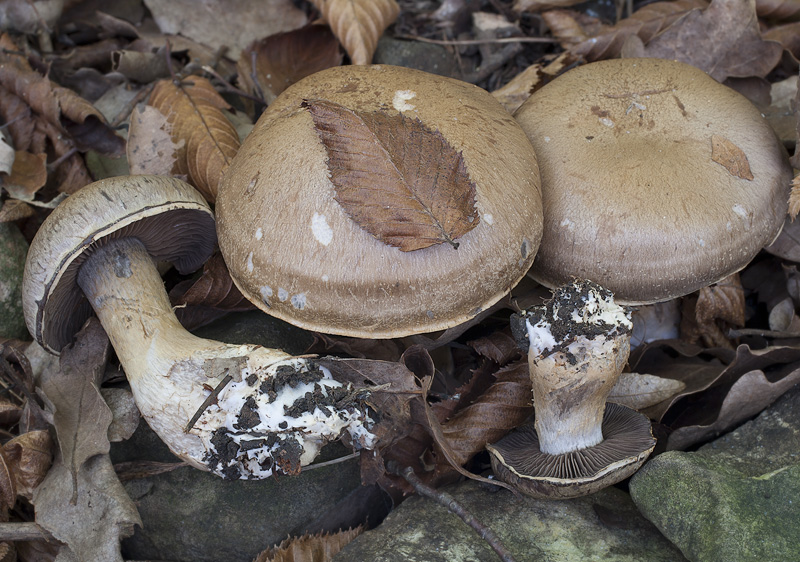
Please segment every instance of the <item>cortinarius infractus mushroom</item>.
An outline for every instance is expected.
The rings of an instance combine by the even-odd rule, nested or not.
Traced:
[[[577,281],[556,290],[550,301],[512,318],[512,328],[518,341],[528,349],[536,423],[527,423],[493,445],[487,445],[494,470],[498,477],[531,496],[549,499],[559,499],[585,495],[617,482],[633,474],[649,455],[655,446],[648,419],[634,410],[606,401],[628,358],[632,325],[628,313],[614,301],[610,292],[589,281]]]
[[[785,219],[792,172],[786,153],[764,116],[744,96],[717,82],[702,71],[685,63],[656,59],[616,59],[587,64],[564,73],[532,95],[514,114],[534,146],[541,171],[544,220],[543,240],[529,275],[551,289],[575,278],[588,278],[611,290],[618,303],[645,304],[684,295],[718,281],[741,269],[778,234]]]
[[[270,314],[307,329],[350,336],[372,338],[398,337],[450,328],[471,319],[501,299],[526,273],[538,248],[541,230],[541,204],[535,152],[519,126],[492,96],[474,85],[406,68],[381,65],[336,67],[314,74],[288,88],[266,110],[232,162],[220,188],[216,207],[220,248],[236,285],[249,300]]]
[[[281,351],[254,345],[231,345],[196,337],[184,330],[176,318],[153,260],[170,261],[184,274],[200,266],[213,250],[215,240],[214,219],[207,204],[195,190],[178,179],[153,176],[114,177],[88,185],[61,203],[42,225],[30,248],[24,276],[24,309],[29,330],[45,349],[58,354],[94,310],[106,331],[129,380],[134,398],[145,420],[174,453],[194,466],[230,479],[265,478],[276,472],[295,473],[312,461],[321,446],[347,430],[357,448],[372,446],[371,422],[361,400],[346,400],[346,407],[338,404],[354,392],[308,358],[295,358]],[[211,388],[220,389],[215,402],[206,404]]]

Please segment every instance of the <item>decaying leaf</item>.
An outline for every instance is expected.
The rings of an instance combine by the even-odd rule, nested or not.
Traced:
[[[509,113],[513,113],[532,93],[563,71],[565,67],[574,62],[574,58],[570,53],[564,52],[547,65],[536,63],[526,68],[503,87],[490,93],[504,106]]]
[[[53,441],[48,430],[35,430],[24,433],[13,438],[2,447],[3,457],[10,466],[15,479],[17,493],[31,500],[34,489],[42,482],[51,466],[53,455],[52,451]]]
[[[339,47],[339,42],[328,27],[323,25],[310,25],[299,29],[270,36],[251,43],[242,53],[237,64],[239,75],[238,79],[244,90],[253,95],[261,95],[267,104],[271,104],[275,97],[292,84],[309,75],[328,68],[340,65],[343,57]]]
[[[800,4],[795,0],[756,0],[756,10],[758,17],[775,21],[796,21],[800,20]]]
[[[304,535],[300,537],[284,539],[277,547],[269,548],[258,555],[255,562],[328,562],[345,546],[364,531],[363,527],[359,527],[331,534]]]
[[[184,292],[179,297],[176,293],[173,305],[206,306],[226,310],[248,310],[254,308],[248,300],[244,298],[232,280],[221,253],[217,252],[204,264],[202,275]]]
[[[741,179],[750,180],[754,179],[746,154],[736,145],[728,139],[720,135],[713,134],[711,138],[712,153],[711,157],[713,161],[721,165],[732,175]]]
[[[163,114],[172,127],[171,134],[174,143],[179,146],[173,174],[186,175],[191,183],[201,192],[208,201],[213,203],[223,174],[239,147],[239,138],[234,127],[221,111],[229,107],[210,82],[203,77],[191,76],[179,85],[167,80],[157,82],[148,103]]]
[[[24,151],[16,151],[14,161],[10,175],[2,181],[3,187],[13,198],[24,201],[30,201],[34,199],[36,192],[47,182],[46,153],[34,154]]]
[[[780,332],[800,332],[800,319],[795,312],[795,306],[792,297],[786,297],[771,308],[769,312],[768,321],[770,330]]]
[[[457,248],[455,240],[477,226],[480,219],[475,204],[475,186],[469,177],[462,156],[451,147],[441,133],[425,126],[419,119],[379,112],[358,112],[325,100],[311,100],[303,103],[313,118],[317,132],[328,153],[328,166],[336,192],[335,199],[359,226],[384,243],[404,251],[413,251],[446,242]]]
[[[745,305],[744,292],[737,272],[715,284],[701,289],[697,294],[696,298],[692,297],[684,299],[681,323],[681,332],[683,339],[692,343],[697,343],[701,341],[708,347],[733,347],[727,336],[728,329],[732,327],[743,327],[745,322]]]
[[[791,218],[794,219],[800,211],[800,176],[795,176],[792,181],[789,199],[789,206],[788,211]]]
[[[513,360],[517,359],[523,354],[509,329],[495,331],[488,335],[467,342],[478,354],[487,358],[502,366]]]
[[[267,2],[260,0],[145,0],[145,4],[152,14],[161,32],[165,34],[183,35],[216,51],[224,49],[233,60],[238,59],[241,49],[254,40],[270,35],[302,27],[306,22],[306,16],[302,11],[295,7],[291,0],[271,0]]]
[[[608,397],[608,401],[624,405],[635,410],[639,410],[659,403],[681,392],[686,386],[685,382],[655,376],[647,374],[631,373],[622,373]]]
[[[134,401],[132,393],[127,388],[102,388],[101,394],[112,413],[112,421],[108,429],[108,438],[109,442],[118,442],[126,440],[130,438],[138,427],[141,418],[139,410]]]
[[[370,64],[379,39],[386,28],[394,22],[399,13],[399,7],[395,0],[311,0],[318,8],[345,49],[353,64],[361,65]]]
[[[131,174],[142,174],[169,175],[176,166],[178,158],[185,145],[185,139],[172,139],[172,126],[164,115],[157,109],[148,105],[143,105],[134,109],[130,117],[130,121],[127,148],[127,158]]]
[[[677,60],[691,64],[705,71],[718,81],[722,82],[729,77],[764,77],[776,67],[781,58],[783,49],[779,43],[762,39],[755,10],[755,0],[713,0],[706,10],[692,10],[651,40],[644,49],[643,56]]]

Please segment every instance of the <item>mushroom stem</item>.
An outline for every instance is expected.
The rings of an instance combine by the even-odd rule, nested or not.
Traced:
[[[371,422],[358,400],[341,407],[342,397],[353,393],[307,358],[295,358],[281,351],[253,345],[231,345],[196,337],[185,330],[175,316],[157,269],[143,244],[136,238],[111,239],[93,252],[81,267],[77,280],[107,333],[128,378],[136,403],[147,422],[175,454],[197,467],[213,471],[227,478],[261,478],[270,476],[276,468],[285,473],[297,473],[302,465],[309,464],[324,443],[336,439],[346,429],[357,446],[371,446],[373,437],[366,428]],[[187,424],[203,406],[210,391],[228,375],[232,380],[219,393],[216,404],[206,407],[190,430],[186,431]]]
[[[526,339],[535,413],[535,425],[542,453],[558,455],[592,447],[603,441],[602,425],[607,397],[620,375],[629,355],[632,324],[627,313],[613,301],[611,293],[591,282],[577,281],[556,291],[552,300],[542,307],[535,307],[523,315],[524,325],[519,325],[514,329]]]

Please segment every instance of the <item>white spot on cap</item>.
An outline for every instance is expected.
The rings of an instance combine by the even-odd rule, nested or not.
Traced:
[[[574,229],[574,223],[568,218],[566,218],[561,221],[560,226],[566,228],[570,231]]]
[[[730,221],[729,220],[726,224],[726,228],[728,232],[732,231],[732,225]]]
[[[324,282],[328,282],[329,278],[327,274],[323,274],[321,277],[321,280]]]
[[[549,136],[545,136],[544,139],[545,142],[548,143],[552,140],[551,139]]]
[[[292,296],[290,301],[293,306],[299,310],[301,310],[305,307],[306,303],[306,293],[300,293]]]
[[[255,233],[255,236],[256,240],[261,240],[261,239],[263,236],[263,232],[261,227],[258,227]]]
[[[489,213],[485,213],[483,216],[484,221],[489,225],[493,225],[494,222],[493,215]]]
[[[415,109],[415,106],[406,102],[416,97],[416,92],[409,90],[399,90],[394,93],[392,104],[396,110],[401,112]]]
[[[281,302],[285,302],[289,297],[289,296],[288,292],[284,289],[283,288],[279,288],[277,293],[278,297],[278,298]]]
[[[705,243],[704,239],[698,239],[698,243],[701,247],[705,247],[706,243]]]
[[[262,286],[260,289],[260,293],[265,303],[268,303],[268,300],[273,294],[271,287],[267,286]]]
[[[316,240],[325,246],[329,245],[332,240],[333,232],[331,228],[327,222],[326,217],[315,212],[312,217],[311,226],[312,232]]]
[[[253,263],[253,254],[254,253],[250,252],[247,258],[246,266],[249,273],[252,273],[254,268]]]
[[[748,218],[748,213],[746,209],[746,208],[739,204],[735,204],[732,208],[733,212],[735,213],[742,218]]]
[[[600,123],[608,127],[613,128],[614,126],[614,121],[609,118],[605,117],[598,118]]]

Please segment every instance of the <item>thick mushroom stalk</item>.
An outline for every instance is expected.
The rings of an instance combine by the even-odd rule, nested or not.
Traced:
[[[629,315],[614,302],[610,292],[590,283],[577,282],[557,291],[552,301],[546,306],[534,309],[521,317],[528,342],[528,357],[536,418],[535,424],[542,452],[554,455],[575,451],[596,445],[603,440],[602,424],[606,400],[628,359],[632,326]]]
[[[174,314],[153,260],[141,242],[134,238],[122,238],[109,241],[93,252],[80,269],[77,280],[108,335],[128,378],[137,405],[150,426],[177,455],[197,467],[208,469],[227,478],[265,478],[277,471],[295,473],[313,460],[322,445],[348,431],[356,447],[371,447],[374,438],[368,429],[370,421],[361,402],[351,399],[352,391],[331,377],[330,373],[305,358],[295,358],[281,351],[250,345],[231,345],[195,337],[182,327]],[[227,380],[214,403],[206,404],[210,391]]]
[[[555,291],[551,301],[512,317],[512,330],[520,346],[528,349],[535,415],[533,423],[527,422],[494,444],[487,444],[495,474],[524,493],[541,499],[564,499],[588,494],[620,481],[632,474],[641,466],[655,446],[648,419],[632,409],[605,401],[618,378],[629,354],[632,325],[628,314],[614,302],[610,292],[589,281],[576,281]]]

